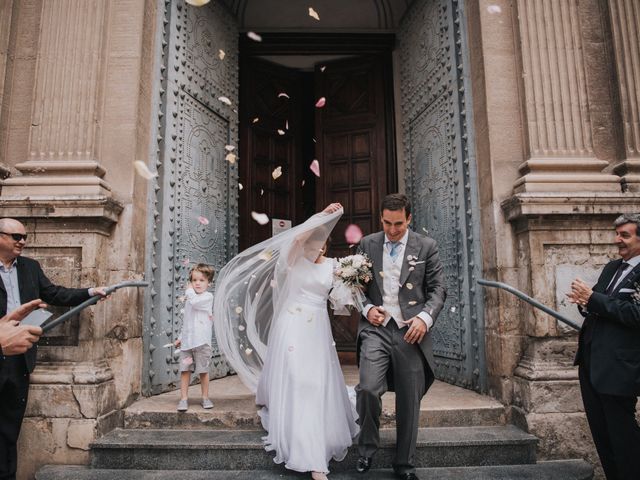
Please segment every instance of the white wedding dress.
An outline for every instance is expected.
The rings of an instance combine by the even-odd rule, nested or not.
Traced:
[[[266,451],[275,451],[275,463],[285,463],[286,468],[301,472],[315,471],[327,473],[330,459],[343,460],[358,430],[354,406],[349,397],[333,339],[327,308],[327,298],[332,285],[335,260],[327,259],[321,263],[313,263],[302,255],[289,270],[290,284],[295,286],[295,295],[286,299],[278,319],[274,319],[269,338],[264,366],[257,386],[256,404],[262,407],[259,413],[264,428],[269,434],[264,438]]]

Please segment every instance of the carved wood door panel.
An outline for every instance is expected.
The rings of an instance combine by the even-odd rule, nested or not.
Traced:
[[[416,231],[426,232],[438,242],[440,258],[445,269],[448,296],[445,306],[432,331],[437,377],[448,382],[480,390],[485,388],[484,334],[482,316],[481,296],[477,296],[475,281],[479,272],[479,248],[473,239],[479,238],[479,218],[477,198],[477,180],[472,139],[471,108],[464,9],[464,2],[455,0],[416,0],[404,18],[399,35],[400,65],[406,188],[414,206],[413,227]]]
[[[150,264],[147,269],[152,285],[143,335],[145,359],[144,393],[157,393],[175,388],[179,381],[177,357],[173,348],[164,347],[178,338],[182,320],[184,290],[190,268],[197,263],[211,264],[217,271],[237,252],[237,167],[225,161],[225,144],[237,145],[237,128],[238,34],[234,19],[218,1],[195,9],[181,1],[168,1],[164,2],[159,88],[158,141],[156,164],[158,175],[153,184],[152,205],[153,218],[148,248],[151,252]],[[212,341],[213,359],[210,374],[214,377],[225,375],[229,368],[222,359],[214,337]],[[221,100],[222,96],[230,99],[231,105]],[[224,60],[220,58],[220,50],[225,52]]]
[[[382,197],[395,188],[395,177],[388,165],[395,167],[393,151],[393,130],[390,126],[390,87],[387,74],[389,63],[387,55],[359,57],[324,63],[325,70],[316,69],[316,98],[325,97],[327,101],[326,106],[316,111],[316,155],[320,162],[321,175],[316,182],[318,210],[332,202],[340,202],[346,211],[332,234],[331,256],[340,257],[351,253],[344,237],[346,225],[353,223],[359,225],[365,235],[380,229],[378,207]],[[351,317],[332,317],[332,326],[337,348],[341,351],[355,351],[358,316],[355,312]]]
[[[300,202],[302,174],[299,167],[302,159],[302,138],[303,132],[302,111],[303,93],[301,72],[258,59],[249,57],[243,61],[241,69],[241,118],[240,145],[241,157],[239,162],[241,182],[244,188],[240,200],[240,249],[243,250],[270,237],[272,233],[271,223],[261,226],[251,219],[251,212],[268,213],[271,218],[291,220],[294,226],[302,220]],[[279,166],[283,175],[274,179],[272,173]]]

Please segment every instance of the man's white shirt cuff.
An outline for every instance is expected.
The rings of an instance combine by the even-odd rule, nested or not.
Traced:
[[[430,330],[433,324],[433,318],[426,312],[422,311],[416,315],[426,324],[428,330]]]

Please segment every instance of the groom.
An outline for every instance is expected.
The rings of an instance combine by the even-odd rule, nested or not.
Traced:
[[[382,407],[381,397],[388,389],[396,392],[397,445],[393,468],[397,476],[405,480],[417,480],[413,463],[415,455],[421,399],[434,381],[432,343],[429,332],[444,303],[446,295],[443,269],[439,259],[436,242],[432,239],[408,230],[411,219],[411,203],[404,194],[392,194],[385,197],[380,208],[383,231],[369,235],[360,242],[360,252],[368,255],[373,264],[373,280],[367,285],[365,306],[358,328],[359,384],[356,388],[357,396],[357,408],[361,429],[358,439],[358,453],[357,472],[364,473],[370,469],[373,456],[379,446],[379,419]]]

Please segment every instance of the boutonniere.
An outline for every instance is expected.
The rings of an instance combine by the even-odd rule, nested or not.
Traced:
[[[640,304],[640,282],[635,282],[633,286],[634,287],[634,291],[631,295],[631,297],[632,301],[636,304]]]

